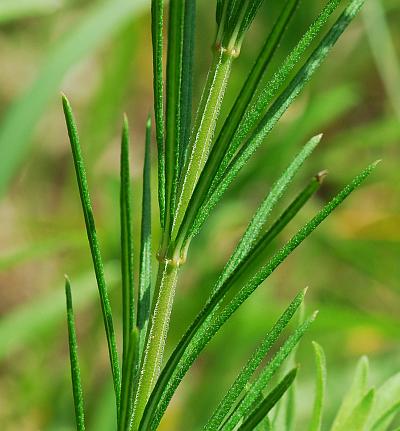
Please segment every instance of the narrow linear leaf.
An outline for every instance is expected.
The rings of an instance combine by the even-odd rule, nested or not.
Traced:
[[[255,372],[271,348],[278,339],[281,334],[286,327],[304,299],[306,291],[302,291],[297,295],[289,306],[281,316],[274,326],[248,361],[239,374],[233,384],[227,392],[210,419],[204,428],[207,431],[212,431],[217,429],[233,406]]]
[[[166,234],[169,235],[175,210],[176,190],[178,182],[180,153],[181,149],[181,114],[182,116],[181,101],[182,65],[183,48],[185,5],[184,0],[171,0],[169,7],[168,41],[167,60],[166,87],[166,125],[165,148],[166,207],[166,218],[165,229],[167,230]]]
[[[299,0],[287,0],[284,7],[264,45],[237,98],[225,121],[216,141],[212,147],[211,151],[192,196],[183,223],[187,223],[197,211],[202,201],[207,194],[213,178],[222,160],[227,147],[233,138],[238,126],[244,115],[246,110],[254,95],[263,75],[270,63],[290,20],[298,6]]]
[[[142,210],[141,231],[140,273],[139,274],[139,300],[138,307],[137,326],[139,330],[139,358],[142,358],[149,319],[151,306],[151,275],[152,271],[151,260],[152,256],[151,251],[151,159],[150,155],[151,133],[151,120],[149,117],[146,126],[145,159],[144,158],[143,179]]]
[[[134,311],[135,309],[134,277],[133,248],[132,221],[132,198],[131,187],[129,147],[130,146],[129,133],[129,127],[127,118],[125,115],[123,126],[121,144],[120,177],[120,209],[121,243],[122,306],[123,336],[123,368],[127,358],[129,339],[135,323]]]
[[[118,431],[124,431],[128,430],[132,419],[133,405],[134,384],[136,380],[135,378],[137,374],[138,368],[137,366],[139,353],[138,346],[139,336],[138,329],[134,328],[130,334],[128,346],[129,346],[126,362],[124,367],[124,371],[122,383],[121,402],[120,414],[118,424]]]
[[[20,0],[17,2],[13,0],[2,0],[0,4],[0,24],[23,18],[30,17],[43,14],[48,14],[54,12],[59,9],[63,6],[63,2],[59,0]]]
[[[242,417],[247,417],[251,412],[252,407],[277,371],[298,343],[315,319],[317,313],[315,313],[310,317],[301,325],[295,331],[286,341],[276,354],[270,361],[262,371],[258,377],[253,383],[242,401],[233,414],[228,422],[222,431],[232,431],[238,424]]]
[[[375,398],[375,391],[376,390],[372,389],[365,394],[361,400],[354,408],[346,419],[342,424],[335,428],[335,430],[340,431],[350,431],[348,430],[357,431],[363,431],[365,426],[367,422],[373,406]]]
[[[353,409],[354,409],[356,404],[361,400],[365,393],[367,389],[368,378],[369,370],[369,363],[367,357],[362,357],[359,361],[357,365],[353,381],[351,386],[344,399],[342,403],[332,426],[331,431],[339,431],[343,426],[343,425]]]
[[[65,286],[67,313],[68,334],[71,371],[72,384],[77,431],[84,431],[85,429],[84,406],[83,395],[78,354],[78,350],[76,333],[72,300],[71,288],[69,279],[66,276]]]
[[[63,94],[62,99],[64,112],[71,146],[75,169],[87,234],[89,244],[98,287],[103,318],[107,341],[116,399],[117,411],[119,410],[119,405],[121,385],[119,362],[113,323],[112,312],[105,280],[104,271],[95,225],[92,207],[88,187],[85,169],[80,146],[78,133],[71,107],[67,98]]]
[[[152,37],[153,59],[153,80],[154,102],[155,121],[158,161],[158,195],[160,215],[160,220],[161,228],[163,228],[165,223],[165,161],[164,130],[165,126],[164,121],[164,95],[163,72],[163,36],[164,18],[163,14],[164,0],[152,0],[151,5],[151,23]]]
[[[279,120],[283,114],[302,90],[313,74],[318,68],[345,29],[350,23],[361,7],[364,0],[353,0],[336,22],[304,65],[283,92],[273,104],[244,145],[227,167],[220,172],[213,180],[215,187],[212,187],[209,197],[204,201],[197,213],[193,221],[189,223],[193,232],[198,232],[206,218],[214,207],[219,201],[226,190],[238,173],[246,163]]]
[[[376,166],[377,162],[369,166],[339,193],[309,222],[293,236],[291,240],[274,255],[265,266],[258,271],[235,296],[222,313],[213,320],[213,314],[226,292],[230,288],[229,279],[224,288],[219,289],[207,303],[188,329],[164,368],[150,399],[148,405],[148,414],[153,415],[152,411],[157,408],[154,418],[154,424],[160,419],[177,387],[185,374],[203,349],[224,323],[263,281],[271,275],[274,271],[324,220],[340,204],[365,180]]]
[[[181,117],[180,124],[181,122],[180,153],[179,166],[183,167],[185,162],[185,158],[189,144],[192,114],[193,70],[193,66],[195,39],[196,0],[185,0],[184,34],[183,39],[182,70],[181,95]]]
[[[315,394],[314,403],[311,421],[309,428],[309,431],[320,431],[321,429],[326,387],[326,360],[324,352],[321,346],[315,342],[313,342],[316,364],[316,377]]]
[[[259,406],[254,410],[246,420],[238,429],[240,431],[250,431],[254,430],[257,425],[262,421],[282,397],[290,387],[294,381],[297,374],[297,369],[294,369],[288,373],[282,380],[265,398]]]

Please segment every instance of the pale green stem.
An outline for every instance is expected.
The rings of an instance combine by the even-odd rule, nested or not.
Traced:
[[[153,307],[152,314],[151,327],[147,337],[146,348],[141,370],[134,410],[134,417],[131,431],[137,431],[148,399],[160,373],[168,330],[171,312],[174,298],[178,272],[178,267],[172,263],[172,261],[167,260],[160,262],[154,296],[158,299]]]
[[[191,136],[182,179],[178,192],[179,197],[172,229],[172,238],[173,240],[181,223],[198,179],[207,159],[213,140],[217,121],[228,81],[231,72],[232,64],[235,54],[220,47],[217,47],[208,75],[199,106]]]

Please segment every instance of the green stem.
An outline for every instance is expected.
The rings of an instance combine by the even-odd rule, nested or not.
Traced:
[[[157,300],[155,305],[153,306],[151,327],[147,336],[146,349],[141,370],[134,412],[134,422],[131,430],[135,431],[137,430],[148,399],[160,373],[171,313],[174,298],[178,272],[178,267],[172,264],[172,260],[160,261],[157,279],[155,295],[157,295]]]
[[[233,54],[227,51],[222,48],[218,48],[213,58],[200,102],[198,111],[195,120],[189,145],[186,163],[183,171],[184,173],[179,189],[179,196],[176,213],[173,223],[173,239],[181,223],[183,218],[192,194],[208,156],[212,143],[215,131],[216,125],[226,88],[228,79],[231,73],[232,63],[234,58]]]

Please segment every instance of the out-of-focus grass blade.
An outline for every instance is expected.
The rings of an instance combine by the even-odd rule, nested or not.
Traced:
[[[98,288],[107,342],[116,398],[117,410],[119,410],[119,404],[121,385],[119,362],[113,323],[112,313],[104,273],[104,269],[96,231],[93,213],[84,164],[82,156],[76,124],[68,99],[63,95],[62,99],[64,112],[70,141],[79,191],[89,244],[91,252]]]
[[[298,294],[273,327],[241,371],[236,379],[220,403],[210,419],[207,423],[204,429],[206,431],[212,431],[218,429],[225,417],[231,409],[256,370],[260,365],[266,355],[277,340],[293,316],[304,299],[305,291]]]
[[[334,427],[335,431],[363,431],[367,422],[373,406],[375,398],[375,390],[371,388],[362,398],[350,413],[350,414],[344,421],[341,425]]]
[[[134,328],[129,337],[129,346],[126,361],[126,365],[124,368],[124,372],[122,384],[120,414],[118,424],[118,431],[125,431],[129,429],[133,408],[133,399],[135,378],[137,371],[138,353],[139,355],[138,346],[139,336],[137,328]]]
[[[141,241],[140,264],[139,283],[138,304],[137,326],[139,330],[139,360],[143,353],[151,306],[151,241],[151,161],[150,157],[151,131],[151,119],[148,118],[146,126],[145,159],[144,158],[143,179],[142,210],[141,229]]]
[[[372,431],[385,431],[392,421],[394,417],[400,410],[400,373],[397,374],[388,379],[383,385],[379,387],[376,393],[376,400],[368,422],[368,428]]]
[[[66,302],[69,346],[71,373],[74,403],[77,431],[84,431],[85,429],[84,409],[83,394],[81,380],[78,353],[77,339],[76,335],[74,315],[71,290],[69,279],[66,277],[65,286]]]
[[[331,431],[338,431],[342,429],[343,425],[355,407],[357,403],[361,400],[365,393],[367,389],[368,378],[369,370],[369,363],[367,357],[362,357],[359,361],[357,365],[355,374],[353,382],[342,403],[332,426]]]
[[[231,286],[229,278],[224,287],[216,291],[190,326],[168,361],[161,374],[150,398],[147,407],[149,414],[153,415],[152,411],[157,410],[154,415],[156,424],[160,419],[181,380],[202,350],[221,327],[237,309],[262,282],[272,274],[275,270],[328,216],[340,204],[365,180],[376,166],[377,161],[369,166],[339,193],[309,222],[302,228],[251,278],[241,289],[219,315],[214,316],[214,312]]]
[[[292,384],[297,374],[297,368],[295,368],[286,375],[282,380],[265,398],[249,416],[245,421],[238,429],[240,431],[253,431],[256,427],[267,415],[271,410],[277,403],[286,392]]]
[[[2,0],[0,3],[0,24],[10,21],[33,16],[51,13],[59,9],[63,6],[64,0],[17,0],[19,1],[11,0]]]
[[[316,313],[315,313],[310,317],[301,325],[295,331],[286,341],[276,354],[264,368],[253,383],[240,404],[236,409],[227,423],[224,427],[224,431],[232,431],[238,424],[242,417],[246,417],[250,414],[254,404],[272,378],[295,347],[316,318]]]
[[[165,165],[164,122],[164,95],[163,72],[163,45],[164,9],[164,0],[152,0],[151,7],[151,20],[152,36],[153,58],[153,81],[154,103],[155,121],[158,161],[158,195],[160,215],[160,220],[161,228],[163,228],[165,223],[165,207],[166,203],[165,188]]]
[[[373,55],[375,59],[375,63],[381,77],[386,90],[386,93],[399,120],[400,118],[400,89],[398,84],[400,81],[400,63],[396,51],[395,45],[386,20],[384,8],[380,0],[369,0],[363,10],[363,14],[366,31],[371,47]]]
[[[326,387],[326,360],[324,352],[321,346],[315,342],[313,342],[316,364],[316,382],[314,399],[314,403],[310,426],[309,427],[309,431],[320,431],[321,429]]]
[[[46,334],[58,328],[58,324],[63,320],[65,313],[65,298],[61,290],[52,291],[27,304],[20,306],[0,318],[0,360],[3,359],[21,349],[41,340],[41,335]],[[91,272],[77,278],[74,284],[74,297],[75,309],[83,307],[94,300],[97,291],[93,288],[94,278]],[[116,263],[112,263],[105,266],[110,286],[114,285],[119,279],[119,267]]]
[[[93,9],[81,22],[75,26],[73,31],[69,30],[50,51],[35,81],[26,91],[10,108],[6,114],[0,126],[0,151],[2,155],[0,162],[0,197],[4,194],[8,184],[28,150],[35,127],[51,99],[58,91],[63,78],[68,70],[82,58],[107,40],[136,14],[145,9],[148,0],[116,0],[112,2],[102,2]]]
[[[124,119],[121,142],[120,177],[120,220],[121,242],[121,269],[122,291],[122,306],[123,340],[123,358],[122,362],[124,371],[124,365],[127,360],[129,339],[135,323],[135,318],[134,314],[135,310],[134,273],[133,248],[132,219],[132,202],[129,147],[130,145],[128,119],[125,115]]]

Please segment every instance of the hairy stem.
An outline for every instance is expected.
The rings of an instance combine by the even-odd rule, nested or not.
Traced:
[[[155,290],[155,294],[157,299],[152,311],[152,316],[151,327],[147,337],[146,348],[141,370],[136,400],[134,415],[133,431],[137,430],[148,399],[158,377],[160,373],[169,324],[170,317],[174,298],[178,272],[178,267],[168,260],[160,262]]]

